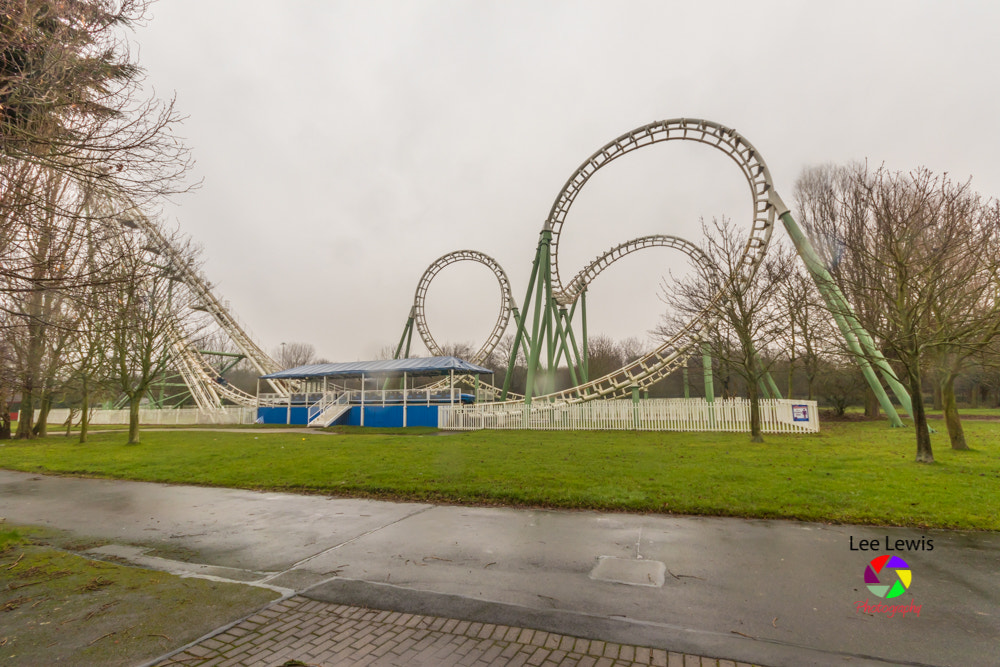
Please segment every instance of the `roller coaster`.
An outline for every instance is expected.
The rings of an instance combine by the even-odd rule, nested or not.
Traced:
[[[186,318],[179,318],[173,325],[169,367],[180,376],[183,392],[173,392],[173,396],[159,397],[161,408],[165,400],[184,400],[189,396],[201,410],[219,409],[226,402],[247,407],[257,405],[257,397],[230,384],[222,379],[223,369],[214,367],[209,357],[223,355],[239,360],[246,359],[261,376],[281,369],[279,364],[261,349],[223,302],[213,292],[211,285],[189,258],[170,242],[155,223],[134,208],[127,209],[127,226],[136,228],[145,238],[144,250],[157,259],[156,265],[177,284],[190,292],[181,299],[191,312]],[[194,320],[193,313],[206,314],[234,351],[211,351],[200,349],[195,341],[204,337],[204,325]],[[276,394],[287,395],[290,389],[283,383],[272,380],[271,387]]]
[[[744,176],[751,194],[750,225],[735,281],[751,281],[766,252],[776,221],[780,220],[811,275],[886,414],[895,426],[902,423],[876,374],[880,375],[909,413],[909,395],[853,314],[851,308],[774,187],[768,168],[758,150],[737,131],[709,120],[680,118],[650,123],[617,137],[594,152],[573,172],[558,194],[541,229],[522,307],[517,306],[507,273],[489,254],[469,249],[453,251],[434,260],[419,279],[404,330],[395,351],[396,358],[410,356],[414,328],[431,355],[443,354],[426,321],[426,298],[430,284],[445,267],[457,262],[475,262],[488,267],[500,285],[500,310],[490,334],[469,361],[480,365],[495,352],[513,320],[515,331],[503,385],[481,387],[492,401],[531,403],[535,401],[570,403],[625,396],[635,389],[653,385],[682,366],[700,347],[718,322],[717,307],[725,290],[720,290],[706,308],[655,349],[619,369],[597,378],[589,377],[587,340],[586,299],[588,286],[615,262],[649,248],[670,248],[686,254],[695,264],[712,271],[711,263],[697,245],[677,236],[659,234],[640,237],[615,245],[564,281],[559,262],[559,244],[570,221],[569,213],[580,192],[597,171],[619,158],[646,147],[670,141],[694,142],[718,150],[730,158]],[[196,299],[196,307],[206,313],[261,375],[279,370],[278,364],[259,348],[213,292],[208,282],[176,252],[151,223],[139,221],[144,231]],[[180,323],[173,351],[176,367],[200,408],[207,409],[221,405],[223,400],[242,405],[254,405],[256,398],[218,381],[218,373],[203,353],[195,348]],[[527,361],[526,395],[514,394],[509,387],[519,350]],[[569,371],[572,387],[557,390],[554,371],[563,364]],[[291,388],[278,382],[271,385],[277,395],[287,395]]]

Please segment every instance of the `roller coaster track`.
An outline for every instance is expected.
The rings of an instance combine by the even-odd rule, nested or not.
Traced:
[[[710,121],[681,118],[651,123],[616,138],[591,155],[570,177],[555,200],[542,230],[539,253],[548,252],[548,307],[555,309],[573,304],[591,281],[613,262],[649,244],[667,245],[689,254],[695,262],[706,262],[704,255],[693,245],[676,237],[644,237],[616,246],[581,271],[565,286],[562,281],[558,261],[559,242],[572,205],[587,182],[600,168],[629,153],[648,146],[670,141],[694,141],[721,151],[733,160],[743,174],[750,188],[753,212],[751,228],[741,258],[742,273],[733,280],[750,281],[764,256],[773,228],[776,208],[785,208],[774,192],[767,166],[751,143],[734,130]],[[711,304],[656,349],[612,373],[568,389],[535,396],[534,400],[572,403],[626,395],[635,387],[647,387],[666,377],[683,363],[717,321],[713,313],[725,290],[719,290]],[[666,238],[677,239],[668,244]]]
[[[555,312],[574,305],[590,284],[613,263],[637,251],[649,248],[664,247],[682,251],[707,272],[715,270],[701,248],[679,237],[668,235],[647,235],[613,246],[578,272],[564,286],[558,263],[559,242],[571,207],[580,191],[597,171],[618,158],[644,147],[669,141],[695,141],[719,150],[732,159],[746,179],[751,193],[753,214],[750,232],[741,257],[742,272],[732,280],[751,280],[764,255],[774,226],[775,215],[788,211],[773,189],[767,166],[751,143],[734,130],[710,121],[681,118],[648,124],[614,139],[589,157],[569,178],[556,198],[543,227],[535,267],[546,264],[549,273],[545,276],[531,275],[528,298],[537,277],[540,285],[537,300],[545,299],[557,322],[561,316]],[[714,313],[724,291],[720,290],[709,305],[668,340],[646,355],[603,377],[563,390],[538,395],[533,399],[569,403],[626,395],[635,387],[648,387],[670,374],[690,356],[692,349],[718,321]],[[440,354],[440,348],[429,332],[424,315],[424,299],[430,282],[444,267],[455,261],[472,260],[486,264],[499,279],[507,308],[502,308],[492,332],[472,361],[479,364],[496,348],[508,323],[511,310],[515,308],[506,274],[492,258],[476,251],[462,250],[439,258],[425,272],[418,284],[410,319],[416,319],[421,338],[433,354]],[[526,322],[514,311],[519,330],[515,345],[522,341],[535,350],[532,363],[536,363],[540,345],[538,321],[542,311],[536,305],[534,334],[530,333]],[[519,401],[525,398],[508,393],[507,401]]]
[[[208,313],[220,328],[261,375],[278,371],[281,367],[257,345],[212,291],[210,284],[198,271],[191,260],[174,247],[155,224],[133,207],[129,212],[135,216],[131,220],[146,237],[148,250],[158,255],[171,277],[184,283],[195,299],[190,307]],[[256,397],[233,386],[217,381],[217,372],[191,342],[178,321],[172,348],[175,364],[197,405],[205,410],[221,407],[223,398],[243,407],[257,405]],[[287,396],[289,389],[282,382],[268,380],[275,393]]]
[[[443,356],[444,353],[431,334],[426,318],[426,297],[428,289],[434,278],[447,266],[457,262],[468,261],[479,263],[489,268],[498,281],[501,292],[501,307],[496,321],[487,339],[469,361],[475,364],[483,363],[499,343],[508,325],[512,313],[517,313],[517,306],[511,292],[510,280],[502,267],[490,255],[474,250],[459,250],[444,255],[433,262],[420,278],[414,295],[413,310],[417,331],[429,351],[435,356]]]
[[[714,273],[716,268],[709,259],[699,247],[682,238],[669,235],[648,235],[631,240],[613,247],[595,259],[586,267],[580,270],[570,281],[567,288],[567,294],[571,295],[574,301],[598,276],[615,262],[630,254],[647,248],[662,247],[680,250],[686,254],[708,273]]]
[[[773,227],[775,208],[772,204],[773,187],[767,166],[754,147],[735,130],[707,120],[681,118],[651,123],[624,134],[610,142],[590,156],[569,178],[553,204],[542,230],[551,232],[550,259],[553,298],[561,305],[570,305],[580,293],[562,285],[558,261],[559,241],[571,207],[582,188],[600,168],[629,153],[645,147],[670,141],[693,141],[720,150],[734,161],[744,175],[750,188],[753,201],[753,220],[748,242],[743,254],[743,260],[751,274],[763,258]]]
[[[509,324],[511,316],[519,320],[520,314],[511,290],[510,280],[505,271],[495,259],[484,253],[473,250],[459,250],[445,254],[433,262],[425,271],[418,282],[415,292],[408,327],[415,326],[421,339],[431,354],[435,356],[441,356],[445,354],[431,333],[426,317],[426,298],[429,287],[437,275],[446,267],[457,262],[470,261],[484,265],[492,272],[500,287],[501,302],[498,316],[487,339],[469,361],[475,364],[483,364],[495,350]],[[479,386],[481,391],[496,399],[502,391],[491,383],[483,382]],[[476,379],[467,375],[455,379],[473,386]],[[447,385],[449,381],[437,381],[428,385],[428,388],[437,389]]]
[[[444,255],[431,264],[422,276],[415,293],[413,309],[417,329],[428,350],[434,355],[443,355],[444,353],[432,335],[426,322],[425,307],[426,296],[430,283],[445,266],[460,261],[474,261],[486,265],[496,276],[501,288],[503,305],[490,335],[482,346],[471,359],[472,363],[482,364],[497,347],[509,322],[512,313],[518,322],[520,315],[510,289],[510,282],[504,269],[490,256],[477,251],[461,250]],[[700,248],[682,238],[669,235],[649,235],[634,239],[611,248],[578,272],[569,283],[568,291],[576,296],[582,293],[592,281],[615,262],[630,254],[644,249],[660,247],[680,250],[702,267],[706,273],[714,273],[716,268]],[[480,389],[494,398],[500,397],[501,389],[489,383],[481,382]],[[524,396],[508,392],[509,400],[523,400]],[[461,380],[471,385],[475,378],[462,376]],[[429,386],[435,388],[444,386],[448,383],[440,381]]]
[[[172,345],[172,355],[178,372],[182,377],[198,407],[204,410],[209,410],[221,407],[223,398],[237,405],[248,407],[257,405],[257,397],[227,383],[220,382],[216,371],[189,341],[188,337],[176,328],[175,341]]]

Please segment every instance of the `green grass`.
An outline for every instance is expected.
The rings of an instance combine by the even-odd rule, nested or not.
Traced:
[[[116,666],[135,665],[190,642],[222,624],[236,620],[276,598],[279,594],[265,589],[194,578],[183,578],[165,573],[92,560],[63,550],[68,547],[43,529],[22,526],[9,530],[0,530],[0,536],[10,531],[22,537],[18,542],[0,546],[0,663],[18,665],[41,665],[62,664]]]
[[[3,553],[9,547],[19,544],[24,541],[24,538],[19,530],[15,529],[0,527],[0,553]]]
[[[127,447],[123,433],[96,434],[86,446],[59,436],[39,441],[7,441],[0,449],[0,467],[38,472],[421,501],[800,519],[832,522],[999,530],[1000,522],[1000,423],[968,421],[965,426],[973,451],[953,453],[944,434],[934,436],[936,464],[916,464],[913,429],[892,429],[880,422],[827,423],[820,434],[805,436],[766,436],[766,444],[751,444],[745,434],[602,432],[481,432],[442,434],[426,429],[370,433],[348,428],[337,434],[300,434],[253,430],[242,433],[200,431],[144,432],[141,445]]]

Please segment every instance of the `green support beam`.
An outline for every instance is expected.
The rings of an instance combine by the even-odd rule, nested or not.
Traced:
[[[857,320],[844,297],[813,247],[794,219],[786,209],[780,217],[798,253],[812,276],[823,299],[842,333],[849,348],[861,367],[862,372],[893,427],[902,427],[903,423],[872,368],[877,368],[908,414],[912,414],[912,406],[908,392],[899,381],[889,365],[870,337]]]

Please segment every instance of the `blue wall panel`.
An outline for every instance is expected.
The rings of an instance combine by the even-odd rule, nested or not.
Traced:
[[[292,406],[289,420],[289,412],[287,406],[284,407],[261,407],[257,409],[257,414],[258,418],[263,418],[263,423],[268,424],[284,424],[289,423],[293,425],[306,425],[308,416],[308,407],[298,407]]]
[[[438,424],[438,406],[408,406],[407,421],[407,426],[425,426],[437,428]]]
[[[308,407],[293,407],[291,409],[291,418],[288,422],[288,407],[259,407],[256,414],[266,424],[276,424],[307,425]],[[365,406],[365,427],[402,427],[403,406],[370,407]],[[438,406],[431,406],[407,406],[407,426],[415,426],[438,427]],[[334,423],[340,425],[360,426],[361,406],[354,406]]]
[[[402,406],[373,407],[365,406],[365,427],[402,427]],[[407,426],[427,426],[436,428],[438,424],[437,411],[437,406],[407,406]],[[353,406],[344,420],[338,420],[338,424],[359,426],[361,417],[361,406]]]

